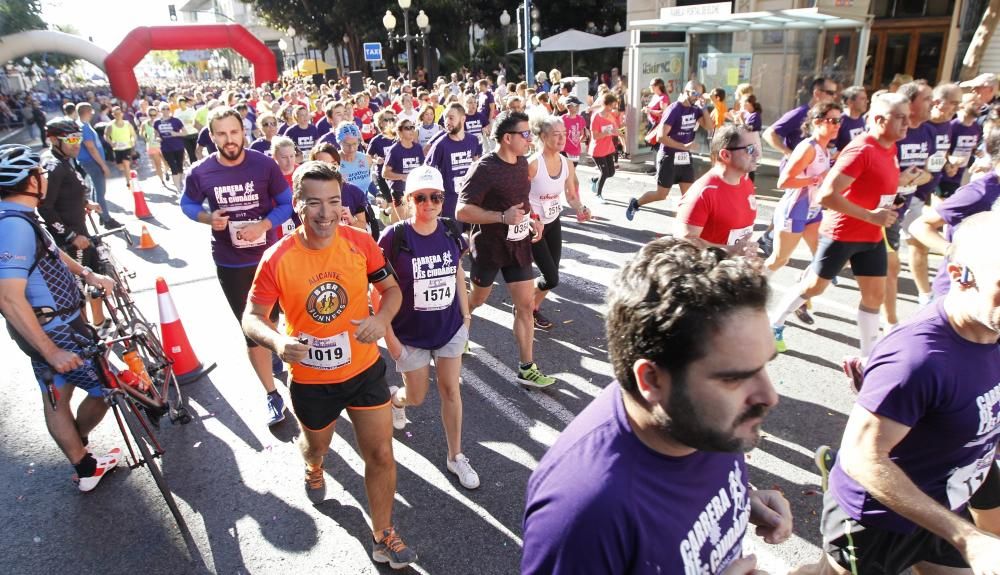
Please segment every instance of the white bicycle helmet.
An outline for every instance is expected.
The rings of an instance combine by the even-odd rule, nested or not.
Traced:
[[[40,155],[27,146],[18,144],[0,145],[0,188],[13,188],[21,182],[35,169],[41,166]]]

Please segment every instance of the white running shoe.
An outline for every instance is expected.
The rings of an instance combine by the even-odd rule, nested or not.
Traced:
[[[101,479],[116,467],[120,461],[122,453],[120,448],[114,448],[105,455],[96,457],[97,464],[94,474],[88,477],[77,478],[78,487],[81,492],[89,492],[96,488]]]
[[[447,467],[448,471],[458,476],[460,484],[467,489],[474,489],[478,488],[480,484],[480,480],[478,475],[471,465],[467,457],[460,453],[455,456],[455,461],[447,460]]]
[[[400,388],[397,386],[390,386],[389,390],[391,395],[390,402],[392,417],[392,424],[394,429],[399,430],[404,430],[407,422],[405,412],[405,407],[397,407],[392,399]]]

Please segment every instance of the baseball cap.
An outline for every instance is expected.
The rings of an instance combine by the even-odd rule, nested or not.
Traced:
[[[578,97],[574,96],[570,96],[565,99],[565,104],[568,105],[574,105],[578,106],[582,104],[582,103]]]
[[[972,88],[988,86],[995,86],[997,83],[997,76],[992,73],[983,73],[971,80],[960,83],[960,87],[965,88]]]
[[[405,194],[409,194],[417,191],[431,189],[440,191],[444,191],[443,179],[440,171],[431,166],[425,165],[421,165],[411,171],[407,177],[405,187]]]

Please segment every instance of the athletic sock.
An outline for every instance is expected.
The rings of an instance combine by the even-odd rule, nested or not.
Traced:
[[[535,362],[529,362],[525,363],[520,363],[520,369],[522,370],[526,370],[530,368],[533,364]]]
[[[802,305],[806,301],[797,291],[789,291],[783,298],[775,309],[773,315],[769,314],[772,327],[783,327],[787,316]]]
[[[863,359],[867,359],[871,352],[874,345],[878,338],[880,319],[879,312],[871,312],[858,308],[857,320],[860,336],[860,354]]]
[[[74,465],[78,477],[91,477],[96,473],[97,465],[97,461],[89,451],[81,460],[80,462]]]

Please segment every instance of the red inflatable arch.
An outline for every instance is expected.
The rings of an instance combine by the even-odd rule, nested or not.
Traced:
[[[233,48],[253,64],[254,83],[258,86],[266,82],[275,82],[278,78],[275,56],[271,50],[242,26],[237,24],[192,24],[180,26],[139,27],[130,32],[105,60],[105,69],[114,95],[125,102],[130,102],[138,95],[139,86],[133,70],[147,53],[154,50],[198,50],[220,48]]]

